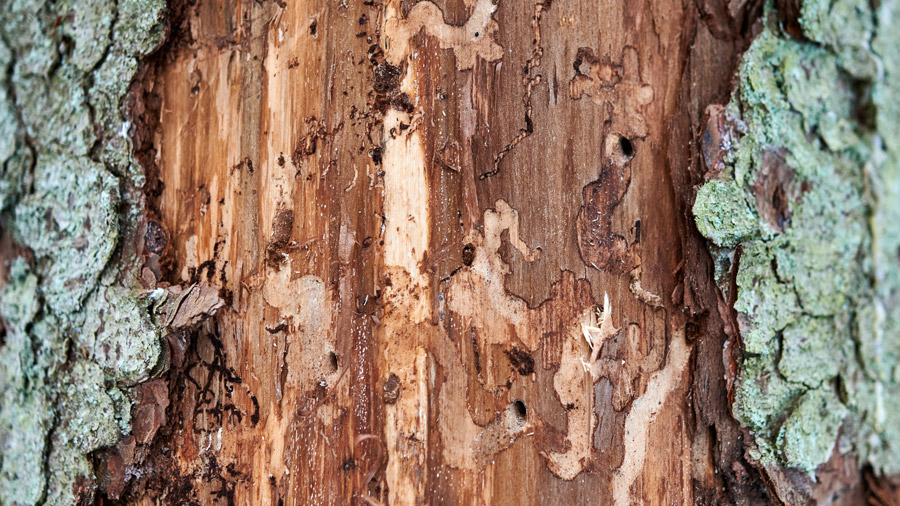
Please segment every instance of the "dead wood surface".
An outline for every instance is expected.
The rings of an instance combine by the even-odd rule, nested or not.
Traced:
[[[304,1],[207,0],[173,6],[170,40],[149,65],[140,92],[139,154],[151,174],[153,207],[171,235],[169,282],[206,281],[223,287],[226,306],[189,340],[187,355],[169,374],[171,404],[154,477],[145,477],[132,493],[145,502],[224,504],[755,504],[769,501],[758,473],[743,460],[742,433],[729,414],[725,380],[726,336],[718,312],[708,253],[689,216],[690,203],[704,173],[698,149],[707,104],[726,102],[738,59],[752,34],[759,3],[689,0],[497,2],[486,0],[388,1]],[[591,353],[582,326],[592,323],[598,351]]]

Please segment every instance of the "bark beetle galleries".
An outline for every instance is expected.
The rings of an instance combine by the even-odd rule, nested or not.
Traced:
[[[893,330],[896,196],[889,179],[897,158],[894,89],[896,34],[881,29],[897,16],[891,3],[792,1],[786,14],[811,42],[784,36],[773,12],[754,26],[758,2],[567,2],[324,2],[205,1],[172,3],[171,41],[141,75],[137,127],[121,117],[122,91],[136,70],[134,55],[150,52],[163,27],[147,2],[72,0],[54,6],[7,1],[0,36],[0,149],[2,228],[23,241],[12,250],[0,307],[6,332],[0,378],[0,502],[65,504],[84,499],[211,504],[579,504],[718,504],[847,499],[862,490],[855,458],[890,471],[894,379]],[[721,106],[704,141],[699,126],[709,103],[725,103],[740,54],[761,30],[742,66],[735,105]],[[688,217],[704,154],[712,163],[695,205],[697,227],[717,245],[708,253]],[[135,165],[121,132],[136,131],[145,168]],[[143,286],[122,286],[120,275],[140,271],[144,253]],[[155,220],[142,229],[144,196]],[[865,273],[848,268],[860,257],[872,265]],[[178,267],[164,276],[158,256]],[[728,396],[750,436],[735,423]],[[41,471],[26,477],[14,465]]]

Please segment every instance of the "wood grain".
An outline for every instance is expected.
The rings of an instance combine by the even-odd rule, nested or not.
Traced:
[[[702,179],[697,143],[706,104],[725,101],[738,55],[751,34],[755,5],[671,0],[532,2],[502,0],[269,2],[245,0],[209,0],[175,6],[173,32],[143,81],[145,161],[155,182],[154,207],[171,234],[170,283],[205,279],[222,287],[227,306],[190,341],[186,363],[169,374],[172,407],[160,452],[170,468],[133,489],[145,501],[239,504],[709,504],[757,501],[766,493],[742,458],[741,433],[729,415],[724,380],[722,331],[707,253],[688,216],[694,186]],[[582,335],[608,293],[612,328],[591,371],[591,351]]]

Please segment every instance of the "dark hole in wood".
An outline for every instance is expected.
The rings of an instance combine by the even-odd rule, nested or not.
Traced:
[[[620,137],[619,142],[622,154],[623,154],[624,158],[629,159],[633,158],[635,153],[633,144],[630,140],[624,137]]]
[[[474,260],[475,254],[475,247],[471,243],[467,243],[463,248],[462,253],[462,263],[466,266],[471,266]]]
[[[328,355],[329,364],[331,368],[332,371],[337,371],[339,364],[337,355],[333,352],[329,352]]]
[[[517,418],[521,422],[525,422],[527,415],[527,409],[525,403],[521,400],[517,400],[512,403],[513,412]]]

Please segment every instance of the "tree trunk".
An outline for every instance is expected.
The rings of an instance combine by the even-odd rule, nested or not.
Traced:
[[[91,498],[140,504],[802,504],[813,501],[855,505],[874,489],[887,498],[889,484],[873,477],[867,488],[859,466],[892,471],[861,450],[838,445],[832,430],[824,460],[792,452],[785,407],[772,434],[732,413],[733,396],[750,395],[748,328],[764,318],[740,305],[750,245],[789,235],[791,213],[800,221],[801,183],[763,181],[735,197],[708,197],[696,193],[735,176],[739,150],[726,141],[756,134],[739,73],[743,54],[760,32],[805,47],[840,53],[799,23],[792,1],[765,10],[759,1],[686,0],[530,2],[450,1],[281,2],[218,0],[169,2],[167,37],[137,45],[131,19],[161,24],[157,8],[83,0],[25,11],[15,2],[3,2],[6,19],[31,27],[27,44],[12,24],[3,30],[10,139],[4,181],[35,181],[4,190],[4,258],[11,260],[3,301],[6,363],[27,363],[4,377],[2,504],[70,504]],[[775,219],[768,232],[736,233],[716,220],[735,205],[751,205],[755,223]],[[83,142],[51,124],[81,125],[58,108],[76,91],[86,95]],[[848,101],[858,104],[880,80],[847,70]],[[100,215],[92,195],[109,186],[119,201]],[[74,164],[92,179],[55,183]],[[109,80],[118,86],[103,105],[93,90]],[[71,91],[52,94],[71,66],[76,77]],[[79,272],[65,250],[97,260]],[[22,414],[41,404],[41,419],[24,429]],[[861,132],[859,108],[837,111]],[[32,480],[23,473],[22,454],[42,469]],[[98,422],[81,411],[125,413]],[[102,49],[85,50],[89,39],[106,36]],[[35,71],[27,57],[54,59]],[[785,190],[795,203],[772,207]],[[106,69],[119,53],[127,68]],[[27,101],[38,84],[47,97]],[[847,421],[841,431],[851,439],[856,426]],[[22,449],[17,430],[35,441]],[[40,390],[20,377],[40,376]],[[66,469],[66,454],[80,463]]]

